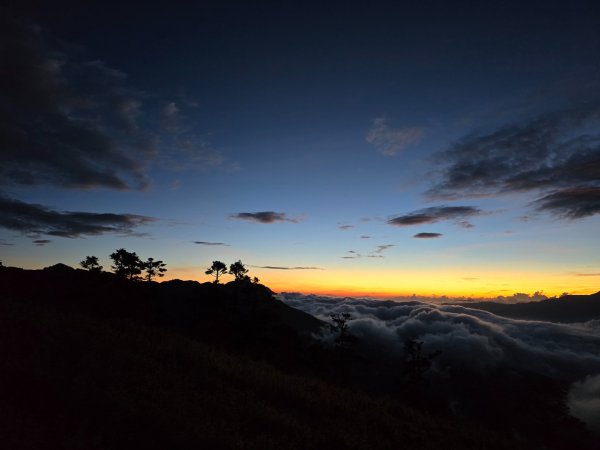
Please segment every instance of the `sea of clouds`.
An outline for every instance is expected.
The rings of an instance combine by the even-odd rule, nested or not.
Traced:
[[[422,342],[424,353],[440,350],[441,354],[433,360],[432,370],[441,376],[452,367],[468,368],[483,374],[501,368],[513,369],[536,373],[573,382],[568,398],[571,412],[594,428],[600,429],[600,320],[593,320],[585,323],[569,324],[508,319],[488,312],[457,305],[439,305],[418,301],[383,301],[361,298],[342,298],[292,293],[282,293],[279,298],[287,304],[330,323],[330,314],[349,313],[353,318],[349,323],[349,329],[373,355],[403,356],[405,340],[412,339]],[[332,339],[331,334],[324,333],[320,338],[326,341]]]

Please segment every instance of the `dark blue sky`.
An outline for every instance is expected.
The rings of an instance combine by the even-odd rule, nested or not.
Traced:
[[[500,291],[537,289],[592,291],[599,262],[594,232],[599,225],[600,10],[596,2],[529,1],[525,2],[275,2],[198,2],[137,5],[103,2],[81,4],[13,2],[6,11],[2,92],[4,103],[0,193],[6,218],[0,231],[3,259],[12,264],[40,266],[61,258],[73,264],[87,253],[107,254],[118,246],[134,247],[170,262],[176,276],[197,278],[212,259],[242,259],[255,266],[320,267],[323,271],[286,271],[286,277],[256,267],[259,276],[283,288],[330,291],[463,293],[498,295]],[[367,273],[362,287],[355,282],[357,273]]]

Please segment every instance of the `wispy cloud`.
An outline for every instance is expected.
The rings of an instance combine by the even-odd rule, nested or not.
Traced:
[[[0,196],[0,227],[20,232],[25,234],[58,236],[68,238],[76,238],[88,235],[117,234],[126,235],[133,235],[136,228],[156,221],[157,219],[145,216],[128,214],[76,212],[66,212],[56,211],[41,205],[26,203],[18,200]]]
[[[435,223],[441,221],[450,220],[464,227],[469,228],[474,226],[465,219],[484,214],[479,208],[468,206],[437,206],[422,209],[406,214],[394,217],[387,221],[388,224],[398,226],[409,226]]]
[[[44,246],[52,242],[52,240],[42,239],[38,239],[31,241],[37,246]]]
[[[395,246],[394,244],[385,244],[378,246],[367,254],[361,254],[356,251],[352,250],[347,251],[348,255],[341,256],[342,259],[347,259],[370,258],[384,258],[383,252]]]
[[[247,220],[248,221],[266,224],[270,224],[278,222],[287,222],[298,223],[300,219],[288,217],[286,213],[270,211],[263,211],[259,212],[242,212],[230,215],[229,217],[233,219]]]
[[[200,245],[209,246],[229,246],[231,245],[224,243],[220,242],[216,242],[198,241],[192,241],[192,243]]]
[[[181,117],[181,110],[175,102],[170,102],[165,105],[162,111],[161,115],[160,124],[162,129],[166,131],[173,132],[180,131],[181,123],[180,125]]]
[[[444,235],[440,233],[424,232],[420,232],[422,233],[418,233],[413,236],[415,238],[423,239],[427,239],[438,238],[443,236]]]
[[[372,125],[367,134],[366,141],[374,146],[379,153],[388,156],[393,156],[410,146],[419,142],[425,136],[425,129],[421,127],[390,128],[385,118],[380,117],[373,120]]]
[[[393,245],[395,244],[385,244],[383,245],[379,245],[373,253],[375,253],[380,254],[389,249],[395,246]]]
[[[361,234],[360,239],[369,239],[372,237],[368,235],[362,235]]]
[[[344,230],[349,230],[354,228],[354,225],[341,225],[337,227],[339,228],[337,229]]]

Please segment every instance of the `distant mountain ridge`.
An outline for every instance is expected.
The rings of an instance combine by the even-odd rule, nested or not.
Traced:
[[[515,319],[548,321],[552,322],[567,323],[584,322],[596,319],[600,319],[600,292],[588,295],[568,295],[555,299],[549,299],[536,302],[532,302],[516,304],[505,304],[494,302],[482,302],[463,304],[463,306],[487,311],[497,315]]]

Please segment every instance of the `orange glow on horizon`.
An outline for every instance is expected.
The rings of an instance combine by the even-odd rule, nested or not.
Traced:
[[[573,274],[566,274],[530,271],[492,271],[480,270],[476,271],[445,270],[425,272],[415,270],[402,272],[391,270],[366,271],[362,269],[349,270],[345,268],[326,270],[281,270],[251,269],[249,275],[258,277],[260,281],[276,292],[297,292],[322,295],[383,298],[418,296],[422,297],[479,298],[495,298],[499,296],[507,297],[517,293],[532,294],[537,291],[543,291],[547,297],[559,296],[565,292],[573,294],[591,294],[600,291],[598,280],[593,277],[579,277]],[[177,279],[189,279],[201,282],[211,281],[211,277],[203,274],[204,270],[193,268],[172,268],[162,280]],[[231,276],[225,275],[222,280],[225,283],[231,280]]]

